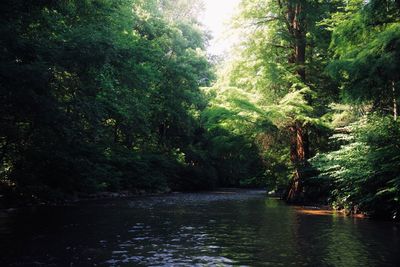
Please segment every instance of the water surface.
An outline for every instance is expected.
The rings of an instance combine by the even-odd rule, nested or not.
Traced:
[[[0,213],[0,258],[1,266],[351,266],[400,266],[400,226],[390,222],[379,222],[366,219],[351,218],[333,215],[321,216],[304,213],[277,200],[266,198],[263,191],[236,191],[226,190],[221,192],[193,194],[176,194],[165,196],[83,202],[65,207],[44,207],[21,210],[11,213]]]

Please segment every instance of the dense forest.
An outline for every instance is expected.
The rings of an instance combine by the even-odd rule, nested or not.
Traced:
[[[0,139],[0,193],[2,201],[32,203],[63,200],[70,197],[99,192],[157,192],[206,190],[218,187],[266,187],[269,192],[278,194],[291,203],[325,203],[352,213],[363,212],[373,216],[396,218],[400,211],[400,127],[397,108],[400,92],[400,0],[242,0],[231,23],[232,31],[241,38],[233,49],[222,58],[209,55],[206,51],[211,36],[199,20],[203,5],[201,0],[5,0],[0,3],[0,103],[1,112]]]

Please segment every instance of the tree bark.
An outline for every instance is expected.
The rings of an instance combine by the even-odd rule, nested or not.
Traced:
[[[309,156],[309,150],[308,131],[299,121],[295,121],[292,126],[289,127],[290,135],[290,145],[291,149],[290,154],[291,161],[294,167],[294,174],[285,198],[289,202],[298,202],[302,201],[303,197],[304,168],[306,167]],[[296,73],[304,84],[306,81],[305,60],[306,62],[306,34],[304,9],[301,0],[296,1],[287,1],[287,13],[286,15],[288,30],[293,39],[294,48],[288,60],[290,64],[294,64]],[[282,7],[282,1],[278,2]]]
[[[295,122],[289,129],[290,133],[290,158],[292,163],[294,167],[294,172],[292,180],[289,185],[285,199],[289,202],[301,202],[303,199],[303,182],[305,177],[304,170],[307,165],[307,160],[309,157],[309,147],[308,132],[306,128],[299,122]]]

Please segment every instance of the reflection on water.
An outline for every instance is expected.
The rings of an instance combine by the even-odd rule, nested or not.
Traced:
[[[195,194],[177,194],[169,196],[87,202],[68,207],[52,207],[23,210],[10,214],[0,213],[0,261],[3,266],[351,266],[400,266],[400,236],[398,225],[388,222],[377,222],[364,219],[313,215],[285,205],[276,199],[267,199],[264,193],[259,191],[226,191],[222,192]]]

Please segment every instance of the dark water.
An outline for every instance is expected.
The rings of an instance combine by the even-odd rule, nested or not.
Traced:
[[[168,196],[87,202],[68,207],[39,208],[0,214],[0,266],[400,266],[400,225],[388,222],[380,222],[336,216],[318,216],[305,214],[274,199],[267,199],[262,191],[241,191],[228,193],[179,194]]]

